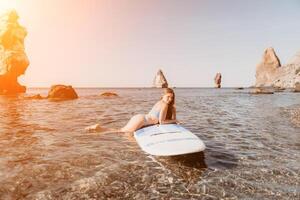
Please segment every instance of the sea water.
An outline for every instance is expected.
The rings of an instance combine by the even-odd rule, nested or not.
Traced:
[[[208,148],[203,152],[189,155],[172,157],[158,157],[147,155],[137,145],[133,137],[119,133],[102,134],[84,132],[85,127],[98,123],[107,128],[120,128],[135,114],[147,113],[160,97],[163,90],[146,88],[126,89],[111,89],[97,88],[91,89],[77,88],[79,99],[67,101],[27,100],[19,96],[0,96],[0,199],[300,199],[300,93],[283,92],[267,95],[250,95],[249,90],[198,88],[175,88],[177,116],[184,126],[202,139]],[[107,90],[118,93],[119,97],[105,98],[99,95]],[[47,94],[48,89],[28,89],[28,94]]]

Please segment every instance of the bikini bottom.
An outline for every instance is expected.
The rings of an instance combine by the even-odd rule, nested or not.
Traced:
[[[155,121],[152,119],[157,117],[154,116],[146,115],[144,117],[144,123],[145,125],[156,124],[152,122]]]

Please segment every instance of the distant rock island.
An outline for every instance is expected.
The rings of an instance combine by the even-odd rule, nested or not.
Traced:
[[[215,76],[214,80],[215,82],[215,87],[217,88],[221,88],[221,81],[222,77],[221,73],[217,73]]]
[[[26,91],[26,87],[19,84],[18,81],[18,77],[24,74],[29,64],[29,61],[25,52],[24,43],[24,39],[27,34],[27,30],[18,23],[19,16],[15,10],[11,10],[4,14],[0,18],[0,94],[10,94],[23,93]]]
[[[168,87],[168,83],[161,69],[159,70],[158,71],[155,77],[153,82],[153,86],[157,88],[166,88]]]
[[[281,65],[280,60],[276,54],[274,49],[270,47],[266,49],[263,55],[262,60],[256,67],[256,80],[255,87],[264,87],[287,88],[296,88],[296,86],[300,81],[300,51],[285,65]]]
[[[47,98],[51,100],[68,100],[77,99],[78,97],[77,93],[76,92],[72,86],[60,85],[53,85],[52,87],[51,85],[50,92],[49,90]]]
[[[24,96],[23,99],[30,100],[42,100],[47,99],[51,101],[60,101],[77,99],[78,97],[78,95],[73,87],[69,85],[63,85],[59,84],[57,85],[53,85],[51,86],[47,97],[39,95],[41,94],[37,94],[26,96]]]

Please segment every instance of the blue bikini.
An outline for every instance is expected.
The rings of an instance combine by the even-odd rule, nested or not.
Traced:
[[[146,115],[145,114],[144,120],[145,124],[149,124],[147,123],[149,119],[148,120],[148,116],[151,116],[157,118],[157,120],[159,120],[160,110],[155,110],[153,107],[150,112]]]

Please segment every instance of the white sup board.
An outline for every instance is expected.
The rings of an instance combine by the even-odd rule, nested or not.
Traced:
[[[143,128],[138,130],[134,132],[134,136],[137,142],[142,149],[146,152],[152,155],[161,156],[170,156],[186,154],[198,152],[205,150],[205,145],[200,138],[199,138],[191,132],[183,127],[179,125],[175,124],[164,124],[162,125],[155,125]]]

